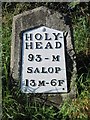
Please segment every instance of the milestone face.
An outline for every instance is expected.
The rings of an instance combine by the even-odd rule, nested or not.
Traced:
[[[51,29],[47,27],[43,26],[40,27],[35,29],[33,29],[27,30],[23,32],[22,37],[22,73],[21,88],[23,92],[28,93],[48,93],[63,92],[67,92],[67,80],[66,75],[65,56],[65,52],[63,32],[57,30]]]

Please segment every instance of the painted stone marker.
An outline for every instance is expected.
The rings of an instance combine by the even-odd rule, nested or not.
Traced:
[[[72,98],[76,97],[76,87],[75,83],[76,77],[76,69],[75,54],[73,42],[73,32],[72,27],[70,22],[66,16],[65,17],[58,12],[53,10],[51,10],[45,7],[41,7],[28,11],[27,11],[21,14],[14,16],[13,21],[12,37],[11,52],[11,74],[13,79],[17,81],[21,81],[21,90],[26,93],[58,93],[56,94],[47,94],[47,100],[52,101],[52,103],[56,103],[58,106],[65,98],[69,97]]]
[[[57,30],[51,29],[47,27],[43,26],[40,26],[42,27],[31,29],[32,30],[23,31],[22,36],[22,71],[21,84],[21,88],[23,92],[28,93],[52,93],[57,92],[55,93],[62,92],[67,92],[67,86],[66,73],[65,56],[64,39],[63,32]]]

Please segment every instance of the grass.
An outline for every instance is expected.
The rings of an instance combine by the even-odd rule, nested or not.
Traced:
[[[61,110],[60,111],[60,116],[62,113],[63,117],[63,120],[69,118],[71,120],[78,120],[76,119],[81,120],[89,120],[90,118],[90,111],[89,113],[90,107],[89,103],[90,101],[90,96],[89,98],[90,95],[88,91],[85,91],[81,93],[82,94],[75,99],[73,100],[67,99],[69,100],[65,101],[63,106]]]
[[[2,40],[1,42],[2,34],[2,26],[0,21],[0,118],[1,120],[2,114],[2,81],[1,83],[2,75],[2,68],[1,70],[2,64]],[[1,13],[0,14],[0,19],[1,21]],[[1,8],[0,10],[1,11]]]
[[[2,119],[5,120],[16,120],[20,119],[27,120],[53,120],[77,120],[75,119],[82,120],[89,120],[90,118],[90,71],[90,58],[86,55],[87,45],[89,37],[89,32],[90,28],[89,26],[87,14],[89,13],[79,16],[77,16],[77,13],[82,12],[78,10],[80,9],[75,9],[76,4],[73,9],[74,9],[73,15],[74,13],[73,21],[74,37],[75,41],[75,45],[76,53],[78,58],[77,62],[78,66],[77,65],[78,71],[77,76],[77,81],[76,81],[78,89],[78,93],[77,98],[76,98],[72,100],[69,98],[65,101],[59,109],[53,106],[44,105],[46,104],[38,102],[37,96],[29,94],[31,95],[22,94],[17,86],[20,86],[15,83],[15,84],[11,89],[9,85],[10,79],[9,73],[10,69],[10,54],[11,38],[12,24],[12,20],[13,16],[24,11],[29,9],[33,9],[35,7],[40,6],[40,3],[38,3],[34,4],[34,3],[31,4],[27,3],[3,3],[3,13],[2,11],[3,17],[3,24],[2,33],[2,51],[3,49],[2,58],[2,68],[3,96],[3,115]],[[41,3],[42,6],[42,4],[44,5],[52,8],[54,7],[54,3],[44,3],[46,4]],[[57,6],[55,2],[55,9],[59,9],[59,5],[58,4]],[[78,5],[79,8],[81,9],[82,8]],[[83,9],[85,8],[83,7],[82,7]],[[32,6],[32,5],[33,4],[33,7]]]
[[[87,45],[89,34],[90,28],[86,27],[89,26],[88,21],[88,19],[84,16],[82,17],[81,17],[77,19],[76,19],[73,21],[78,23],[76,24],[75,24],[74,28],[74,32],[75,44],[77,53],[81,52],[82,50],[83,52],[86,51],[87,47]]]

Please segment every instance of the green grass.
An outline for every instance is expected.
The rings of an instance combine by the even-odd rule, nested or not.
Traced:
[[[78,67],[77,81],[76,82],[78,89],[78,93],[77,98],[76,98],[72,100],[69,98],[65,101],[59,109],[53,106],[44,105],[46,104],[38,102],[37,96],[29,94],[31,95],[22,94],[17,84],[17,83],[10,89],[9,83],[10,81],[10,72],[9,74],[10,68],[10,54],[11,38],[12,24],[12,20],[13,16],[26,10],[32,9],[35,7],[42,5],[44,5],[54,9],[54,5],[55,5],[55,9],[59,9],[59,5],[55,3],[34,3],[30,4],[28,3],[4,3],[3,6],[3,13],[2,11],[3,16],[3,20],[2,37],[2,51],[3,49],[2,58],[2,69],[3,95],[3,115],[2,119],[5,120],[17,120],[21,119],[26,120],[30,119],[33,120],[59,120],[77,120],[75,119],[82,120],[89,120],[90,118],[90,71],[90,63],[87,63],[86,65],[86,60],[88,59],[84,59],[83,64],[82,66]],[[81,54],[81,51],[85,56],[85,52],[87,47],[87,39],[89,39],[89,29],[90,31],[87,14],[89,13],[79,16],[77,16],[77,13],[82,12],[79,9],[78,10],[74,10],[73,15],[74,13],[73,22],[74,35],[75,45],[75,49],[78,56],[80,60],[83,60],[79,54]],[[87,68],[86,72],[82,71],[81,67],[83,68]],[[78,5],[78,8],[82,8]],[[73,6],[75,7],[77,4]],[[83,6],[85,5],[84,3]]]
[[[74,20],[75,24],[76,23],[74,27],[74,33],[75,45],[77,53],[78,53],[82,51],[84,51],[82,52],[86,51],[88,38],[90,37],[89,33],[90,29],[88,26],[89,26],[89,25],[87,17],[83,16],[82,17],[78,17],[80,18]]]
[[[0,120],[2,116],[2,43],[1,38],[2,40],[2,26],[0,21]],[[0,19],[1,21],[1,17]]]

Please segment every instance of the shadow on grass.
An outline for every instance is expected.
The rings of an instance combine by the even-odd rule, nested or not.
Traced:
[[[81,92],[81,91],[85,89],[84,86],[86,87],[90,86],[89,85],[89,81],[87,80],[90,80],[90,55],[86,55],[85,53],[81,52],[78,54],[77,55],[77,69],[78,79],[77,80],[78,84],[77,84],[79,95]],[[87,88],[87,89],[88,89],[89,88]]]

